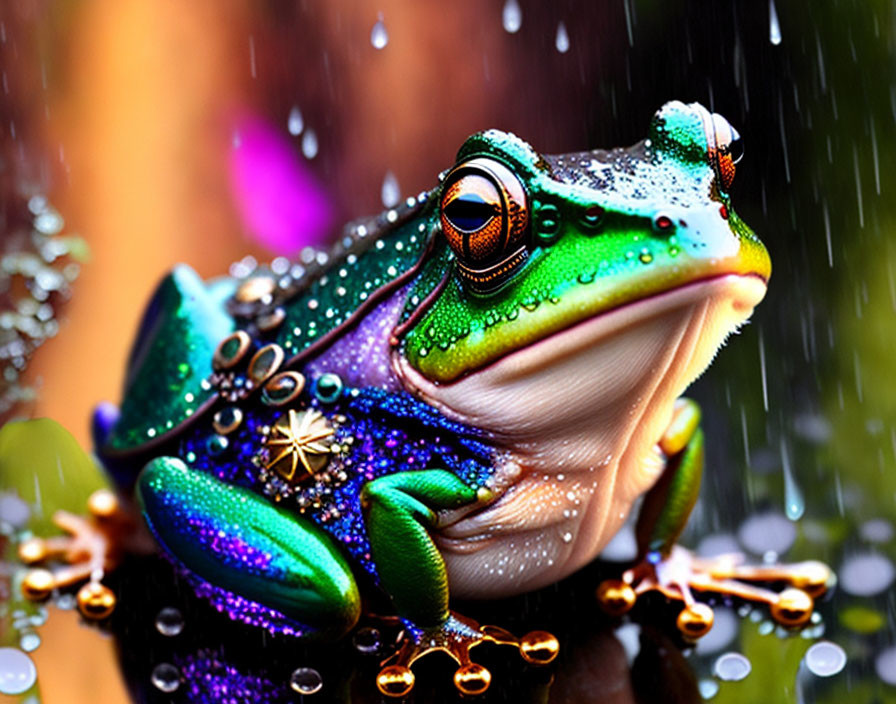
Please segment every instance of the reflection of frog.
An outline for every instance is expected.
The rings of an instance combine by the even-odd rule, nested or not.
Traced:
[[[620,527],[635,499],[650,489],[638,529],[642,561],[623,582],[607,582],[598,590],[607,609],[623,611],[640,591],[653,587],[686,602],[678,625],[691,636],[707,631],[712,612],[693,601],[689,587],[766,600],[780,621],[798,622],[811,611],[811,599],[791,589],[786,598],[727,580],[735,570],[695,562],[672,547],[695,501],[702,465],[702,436],[696,404],[676,400],[763,296],[771,266],[765,248],[731,208],[729,196],[739,136],[724,119],[695,104],[668,103],[652,119],[648,139],[628,149],[542,157],[515,136],[491,130],[469,138],[439,187],[350,230],[331,255],[313,254],[292,266],[281,259],[242,278],[203,284],[188,268],[178,268],[161,284],[144,319],[133,350],[120,417],[99,412],[96,425],[100,455],[123,487],[134,487],[147,523],[163,550],[203,596],[235,619],[283,633],[340,635],[355,625],[360,613],[359,584],[376,583],[388,596],[405,625],[401,649],[377,681],[385,694],[402,694],[412,686],[411,661],[433,649],[446,649],[461,663],[454,682],[465,693],[487,688],[489,673],[469,660],[467,648],[483,640],[517,644],[527,661],[550,661],[557,642],[543,631],[520,638],[449,612],[448,595],[485,599],[526,591],[557,581],[592,560]],[[803,574],[779,571],[759,576],[805,579]]]

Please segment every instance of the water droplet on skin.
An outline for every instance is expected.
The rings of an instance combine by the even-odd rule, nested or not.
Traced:
[[[29,656],[17,648],[3,647],[0,650],[0,693],[12,695],[23,693],[32,687],[36,681],[37,674],[35,665]]]
[[[399,184],[395,176],[391,171],[387,171],[381,189],[381,197],[384,207],[389,208],[395,207],[401,199]]]
[[[555,40],[555,47],[559,53],[566,53],[570,47],[570,42],[565,23],[561,21],[558,25]]]
[[[846,559],[838,571],[839,583],[844,592],[857,596],[870,596],[881,593],[890,587],[896,577],[896,570],[890,560],[885,556],[872,553],[855,555]]]
[[[502,24],[504,29],[509,33],[516,33],[521,28],[522,20],[522,15],[518,0],[506,0],[502,10]]]
[[[782,40],[781,32],[777,13],[774,0],[769,0],[769,20],[770,26],[769,35],[769,39],[772,44],[776,46],[780,44]]]
[[[714,672],[717,677],[724,681],[738,681],[743,679],[751,672],[751,663],[745,656],[739,653],[731,652],[722,655],[717,659],[714,665]]]
[[[318,671],[312,668],[298,668],[292,674],[290,680],[290,685],[293,690],[301,694],[306,695],[314,694],[322,689],[322,679]]]
[[[379,631],[374,628],[362,628],[357,631],[353,638],[354,647],[360,652],[365,653],[373,653],[377,652],[381,644]]]
[[[158,632],[166,636],[175,636],[181,633],[184,626],[184,622],[182,614],[178,609],[171,607],[167,607],[160,610],[155,621],[155,625]]]
[[[180,672],[175,666],[167,663],[161,663],[154,668],[151,675],[151,681],[154,686],[161,691],[167,693],[171,693],[177,690],[180,685]]]
[[[294,106],[289,113],[287,126],[290,134],[294,136],[301,134],[304,128],[304,121],[301,112],[297,106]]]
[[[814,644],[808,649],[804,657],[804,662],[807,668],[814,674],[820,677],[828,677],[839,673],[845,666],[847,659],[846,652],[838,645],[828,641],[823,641]]]
[[[373,47],[378,50],[381,50],[387,46],[389,38],[385,25],[381,16],[380,16],[374,25],[371,31],[370,40]]]
[[[308,159],[313,159],[318,153],[319,146],[316,134],[313,129],[309,129],[304,132],[302,139],[301,147],[303,155]]]

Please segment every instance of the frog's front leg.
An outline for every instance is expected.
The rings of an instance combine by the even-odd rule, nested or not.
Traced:
[[[605,580],[598,589],[598,597],[603,608],[611,614],[620,614],[629,610],[641,594],[655,590],[672,599],[683,601],[684,607],[677,620],[678,627],[686,638],[698,638],[709,631],[713,622],[713,612],[707,605],[697,602],[692,592],[705,592],[768,605],[773,616],[782,625],[793,627],[803,625],[811,615],[814,598],[824,593],[831,578],[831,570],[823,563],[812,561],[797,564],[756,566],[744,564],[742,555],[727,555],[706,559],[698,558],[675,544],[697,500],[703,467],[703,433],[699,426],[700,410],[694,401],[679,398],[670,424],[658,445],[667,458],[666,467],[658,482],[645,497],[636,527],[640,561],[619,580]],[[790,586],[780,592],[761,587],[755,583],[784,583]]]
[[[488,670],[470,660],[469,649],[485,641],[516,646],[527,661],[536,664],[546,664],[556,656],[559,644],[551,634],[536,631],[518,639],[505,630],[492,626],[482,626],[449,610],[449,585],[444,561],[429,532],[438,528],[438,511],[454,509],[487,500],[488,490],[474,490],[449,471],[431,469],[398,473],[378,478],[365,485],[361,495],[373,559],[383,587],[390,597],[405,626],[398,652],[386,661],[376,681],[380,691],[389,696],[404,696],[413,687],[414,677],[409,667],[415,660],[437,649],[446,652],[460,665],[454,676],[455,686],[464,694],[479,694],[488,688],[491,676]]]
[[[279,507],[254,492],[222,482],[210,475],[193,470],[175,457],[156,458],[143,469],[137,483],[137,493],[147,525],[166,552],[186,571],[198,593],[205,595],[234,619],[297,635],[341,636],[355,625],[360,613],[360,596],[348,563],[326,533],[314,524]]]

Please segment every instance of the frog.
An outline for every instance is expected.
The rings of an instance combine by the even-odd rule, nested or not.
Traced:
[[[732,334],[745,324],[765,294],[772,268],[766,247],[732,207],[730,191],[742,149],[740,135],[725,118],[699,105],[672,101],[653,114],[646,138],[630,147],[545,156],[514,134],[494,129],[469,136],[436,186],[375,217],[353,222],[330,252],[306,249],[294,263],[280,257],[267,266],[243,262],[228,276],[205,282],[183,264],[163,279],[146,310],[130,354],[121,406],[101,405],[92,421],[96,451],[122,496],[131,496],[156,545],[198,595],[234,621],[293,638],[341,638],[360,622],[364,589],[384,594],[402,626],[394,654],[383,662],[375,684],[387,697],[405,696],[414,686],[413,662],[435,651],[445,651],[458,663],[453,682],[462,694],[480,694],[490,686],[491,674],[470,658],[470,649],[484,642],[513,646],[529,664],[544,665],[556,658],[560,642],[545,630],[518,637],[499,626],[481,624],[451,609],[454,599],[499,599],[551,585],[595,560],[641,500],[634,567],[597,585],[597,598],[608,614],[621,615],[650,590],[682,604],[677,622],[683,636],[698,638],[712,627],[712,608],[696,597],[714,593],[764,603],[781,624],[803,625],[831,575],[821,563],[751,567],[731,558],[699,559],[676,544],[697,498],[703,466],[704,440],[697,403],[682,396]],[[123,522],[115,494],[108,491],[91,502],[91,519],[66,518],[62,526],[83,544],[90,531],[104,535],[77,568],[57,574],[38,571],[23,586],[34,595],[76,578],[89,580],[78,596],[84,612],[104,616],[115,598],[99,581]],[[35,562],[48,554],[29,546]],[[777,592],[760,583],[787,584]]]

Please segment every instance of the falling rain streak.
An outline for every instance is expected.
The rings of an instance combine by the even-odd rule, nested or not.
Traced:
[[[766,364],[764,344],[762,332],[760,329],[759,336],[759,353],[760,361],[761,383],[763,398],[763,406],[766,413],[769,409],[768,398],[767,379]]]

